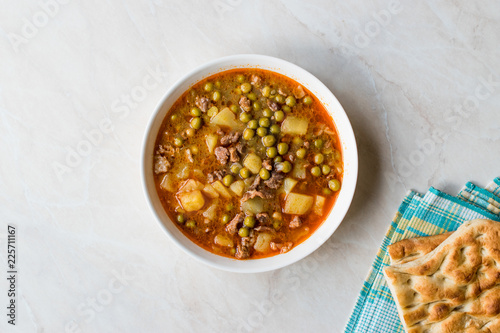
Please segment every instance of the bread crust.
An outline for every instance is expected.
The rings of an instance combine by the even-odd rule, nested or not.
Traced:
[[[406,332],[419,333],[450,332],[500,332],[500,222],[479,219],[464,223],[456,232],[440,235],[444,240],[427,254],[423,253],[438,243],[439,237],[434,237],[428,242],[423,238],[403,243],[393,247],[393,254],[397,261],[405,258],[410,260],[388,266],[383,271],[395,301]],[[409,257],[404,254],[420,253]]]
[[[451,235],[454,232],[449,232],[441,234],[425,237],[421,237],[405,239],[388,246],[388,252],[391,260],[391,264],[400,264],[411,261],[415,260],[432,251]]]

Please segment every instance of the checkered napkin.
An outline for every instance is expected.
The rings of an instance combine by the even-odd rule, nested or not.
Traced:
[[[387,246],[401,240],[414,237],[434,235],[457,229],[463,222],[478,218],[482,218],[500,221],[500,178],[496,178],[484,189],[468,182],[456,197],[449,195],[431,187],[428,192],[424,195],[411,191],[406,195],[395,216],[373,263],[368,276],[364,283],[352,314],[345,329],[344,333],[361,333],[398,332],[405,333],[399,318],[396,306],[382,272],[383,267],[388,266],[390,261],[387,251]]]

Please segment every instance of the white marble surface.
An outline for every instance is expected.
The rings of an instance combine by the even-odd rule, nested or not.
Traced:
[[[16,329],[6,323],[5,309],[0,315],[0,332],[341,332],[386,229],[407,189],[425,190],[432,185],[455,194],[468,179],[483,185],[499,174],[500,120],[500,4],[496,1],[433,1],[393,3],[382,1],[251,1],[231,0],[201,1],[71,1],[5,1],[0,12],[0,210],[0,266],[6,271],[6,224],[16,224],[19,268]],[[142,192],[139,165],[142,136],[153,108],[167,88],[190,69],[217,57],[241,53],[258,53],[281,57],[310,70],[335,93],[351,119],[358,141],[360,160],[359,183],[352,207],[339,229],[316,253],[290,267],[269,273],[242,275],[213,270],[191,259],[167,239],[149,211]],[[0,281],[0,308],[7,306],[6,279]],[[87,133],[94,135],[90,144]]]

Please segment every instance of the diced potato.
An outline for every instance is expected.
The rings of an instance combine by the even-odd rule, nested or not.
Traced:
[[[230,199],[231,198],[231,194],[228,190],[221,182],[217,180],[213,184],[212,182],[212,187],[223,197],[226,199]]]
[[[304,135],[307,133],[308,125],[308,120],[292,116],[287,116],[281,125],[281,132],[284,136],[286,134],[297,135]]]
[[[245,188],[245,184],[244,181],[240,180],[233,182],[230,186],[231,191],[233,191],[236,195],[241,197],[243,194]]]
[[[306,162],[303,160],[297,160],[296,162],[295,160],[294,166],[292,172],[292,176],[299,179],[305,179],[307,175],[306,172],[306,168],[305,166],[307,162]]]
[[[172,177],[173,178],[171,174],[167,173],[161,176],[160,188],[162,189],[170,192],[174,192],[175,190],[173,181]]]
[[[298,182],[298,181],[292,178],[285,178],[284,183],[284,192],[287,194],[289,194],[294,187]]]
[[[206,218],[212,221],[216,218],[217,207],[218,205],[218,201],[214,201],[203,213],[202,215]]]
[[[237,121],[234,113],[228,108],[225,108],[211,118],[210,122],[212,125],[225,126],[230,128],[234,130],[243,128],[242,127],[242,123],[241,123]]]
[[[269,249],[269,245],[272,239],[272,235],[267,233],[261,233],[259,234],[258,234],[254,247],[255,250],[259,252],[265,252]]]
[[[194,179],[190,179],[186,181],[181,186],[178,191],[179,193],[184,192],[190,192],[196,190],[200,190],[204,188],[204,185],[200,182]]]
[[[209,153],[213,153],[215,148],[216,147],[218,142],[218,139],[217,135],[213,134],[207,134],[205,137],[205,139]]]
[[[229,247],[233,247],[234,245],[234,243],[232,239],[227,236],[220,234],[219,234],[215,236],[214,241],[215,244],[221,246]]]
[[[219,197],[219,193],[214,189],[212,185],[208,184],[207,183],[203,189],[203,193],[207,195],[208,197],[213,198],[217,198]]]
[[[244,160],[243,165],[247,168],[254,174],[258,174],[262,166],[262,159],[257,155],[253,153],[251,153],[246,156]]]
[[[299,228],[292,231],[292,240],[294,243],[299,241],[309,234],[310,234],[310,230],[309,227],[305,226],[303,226]]]
[[[264,204],[263,199],[259,197],[255,197],[246,201],[241,204],[241,210],[245,213],[251,215],[255,215],[264,211]]]
[[[176,175],[178,179],[185,179],[189,177],[190,167],[186,165],[186,166],[179,170],[178,171]]]
[[[302,215],[308,212],[311,208],[314,200],[312,196],[301,194],[293,193],[289,193],[286,198],[285,201],[284,213],[289,214],[298,215]]]
[[[205,200],[200,190],[194,190],[196,191],[188,192],[184,192],[177,194],[177,197],[181,204],[183,209],[188,212],[200,210],[204,205],[205,204]]]
[[[326,199],[322,196],[316,195],[314,204],[313,209],[313,213],[317,215],[323,215],[323,210]]]

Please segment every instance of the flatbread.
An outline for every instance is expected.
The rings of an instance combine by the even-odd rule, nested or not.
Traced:
[[[384,269],[384,274],[397,306],[400,318],[407,333],[465,332],[469,333],[480,332],[500,332],[500,223],[488,220],[474,220],[465,223],[432,251],[414,260],[389,266]],[[426,244],[421,239],[417,244]],[[436,242],[435,238],[431,242]]]
[[[405,239],[388,246],[388,251],[390,258],[391,264],[400,264],[411,261],[415,260],[432,251],[452,234],[454,232],[447,232],[447,233],[425,237],[421,237]]]

